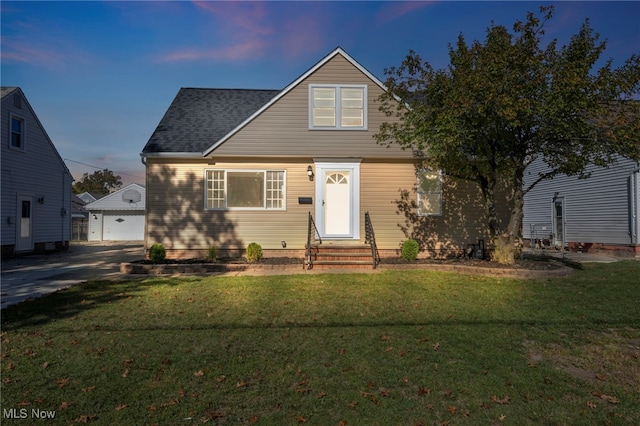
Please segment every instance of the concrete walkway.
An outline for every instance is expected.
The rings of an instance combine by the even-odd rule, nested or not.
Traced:
[[[119,272],[120,263],[142,259],[144,255],[142,241],[119,242],[72,242],[68,251],[48,254],[29,255],[6,259],[2,259],[1,265],[0,298],[0,307],[4,308],[30,298],[37,297],[87,280],[116,278],[124,276]]]
[[[602,253],[584,253],[550,250],[525,249],[525,254],[546,256],[581,263],[611,263],[623,260],[633,260],[635,257],[628,257],[614,256],[610,254]]]

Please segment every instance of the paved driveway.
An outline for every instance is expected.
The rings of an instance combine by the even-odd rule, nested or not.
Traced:
[[[37,297],[80,282],[92,279],[109,278],[116,278],[120,276],[119,268],[120,262],[128,262],[143,258],[143,245],[141,241],[119,242],[72,242],[68,251],[50,254],[34,255],[6,259],[2,259],[0,290],[1,294],[0,301],[1,308],[11,305],[32,297]]]

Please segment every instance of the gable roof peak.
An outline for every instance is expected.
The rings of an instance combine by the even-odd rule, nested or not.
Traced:
[[[268,108],[284,96],[313,73],[339,54],[365,75],[383,90],[386,91],[386,88],[383,83],[365,68],[351,57],[351,56],[339,46],[332,51],[304,73],[284,88],[284,89],[245,120],[217,141],[203,152],[203,156],[207,156],[214,150]]]

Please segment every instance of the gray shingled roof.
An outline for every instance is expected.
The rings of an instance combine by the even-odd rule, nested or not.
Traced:
[[[240,124],[263,106],[280,92],[279,90],[224,89],[181,88],[144,148],[142,153],[181,152],[195,153],[204,151]]]

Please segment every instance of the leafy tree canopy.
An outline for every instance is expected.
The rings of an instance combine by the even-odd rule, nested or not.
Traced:
[[[122,184],[121,177],[118,175],[114,175],[113,171],[106,169],[92,173],[90,176],[88,173],[84,173],[81,179],[73,184],[73,193],[78,194],[88,192],[95,196],[101,197],[109,194],[121,188]]]
[[[382,144],[396,143],[415,152],[429,167],[440,169],[447,175],[477,182],[482,190],[489,219],[488,227],[493,237],[501,235],[513,242],[521,236],[523,195],[541,181],[562,173],[586,177],[585,168],[589,163],[608,165],[614,161],[617,154],[640,159],[640,102],[636,101],[640,87],[640,54],[633,55],[620,67],[614,69],[612,59],[596,71],[595,66],[607,46],[586,20],[567,45],[560,47],[555,39],[543,47],[544,26],[553,17],[554,7],[540,7],[541,18],[530,12],[525,22],[516,22],[511,33],[506,27],[492,24],[487,28],[485,41],[468,44],[461,33],[455,45],[449,45],[450,65],[445,69],[436,69],[411,50],[400,66],[385,69],[387,92],[381,96],[381,109],[391,119],[383,124],[375,139]],[[507,229],[498,221],[496,211],[496,188],[506,183],[513,205]],[[528,188],[522,187],[525,168],[538,158],[550,167]]]

